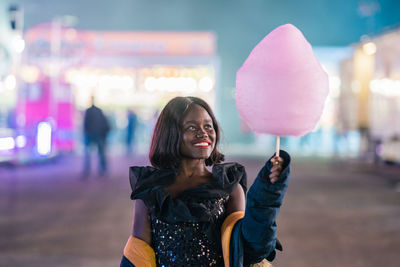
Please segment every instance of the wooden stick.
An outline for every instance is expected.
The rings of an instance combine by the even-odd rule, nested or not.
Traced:
[[[276,156],[279,157],[280,145],[280,136],[277,136],[276,143]]]

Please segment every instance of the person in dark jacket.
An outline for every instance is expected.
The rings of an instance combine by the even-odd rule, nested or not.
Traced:
[[[127,119],[128,123],[126,129],[126,152],[127,156],[131,156],[135,149],[135,135],[137,123],[137,117],[136,113],[132,110],[128,110],[127,115]]]
[[[139,167],[135,166],[130,168],[131,199],[135,199],[133,230],[124,249],[120,267],[163,266],[249,266],[255,264],[266,266],[275,258],[275,249],[282,250],[281,245],[276,237],[276,218],[280,208],[288,185],[290,157],[285,151],[280,151],[280,156],[272,156],[261,170],[247,194],[247,176],[243,166],[235,162],[222,163],[224,156],[218,149],[220,135],[219,126],[211,109],[205,101],[195,97],[176,97],[169,102],[162,111],[157,121],[152,138],[149,155],[152,166]],[[211,170],[206,166],[212,166]]]
[[[91,99],[91,106],[85,111],[84,118],[84,143],[85,147],[84,164],[84,177],[88,176],[90,172],[90,151],[93,146],[97,147],[99,162],[99,175],[104,176],[107,172],[106,145],[106,139],[110,129],[107,119],[100,108],[96,107],[94,103],[94,96]]]

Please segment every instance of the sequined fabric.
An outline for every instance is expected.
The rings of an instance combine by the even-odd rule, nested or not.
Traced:
[[[188,222],[166,223],[151,215],[152,233],[152,239],[153,245],[156,255],[157,265],[165,267],[170,266],[223,266],[222,253],[220,241],[219,230],[224,216],[225,208],[226,198],[222,198],[211,200],[202,200],[201,203],[207,207],[212,214],[212,221],[208,222]],[[205,234],[204,229],[208,229],[210,226],[215,228],[216,234],[209,236]]]
[[[166,187],[174,183],[177,173],[177,169],[157,169],[150,166],[144,167],[134,166],[130,168],[130,181],[132,189],[131,199],[141,199],[146,206],[150,215],[152,234],[152,247],[156,254],[156,262],[158,266],[224,266],[222,257],[221,240],[221,226],[226,216],[225,206],[228,198],[239,183],[246,193],[246,173],[243,166],[237,163],[223,163],[214,165],[212,169],[212,180],[193,188],[189,188],[176,197],[171,197]]]

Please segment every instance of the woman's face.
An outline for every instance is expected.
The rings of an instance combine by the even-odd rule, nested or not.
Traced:
[[[192,105],[182,121],[181,128],[182,137],[182,141],[180,147],[180,152],[184,158],[193,159],[205,159],[209,158],[211,154],[215,147],[216,134],[213,125],[212,119],[206,110],[202,107],[196,104]]]

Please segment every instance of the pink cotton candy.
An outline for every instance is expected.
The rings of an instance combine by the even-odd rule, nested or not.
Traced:
[[[313,130],[322,113],[324,104],[329,91],[328,76],[322,68],[315,56],[310,45],[299,30],[290,23],[277,28],[267,35],[252,51],[237,73],[236,80],[236,104],[240,115],[253,131],[260,133],[282,136],[301,136]]]

